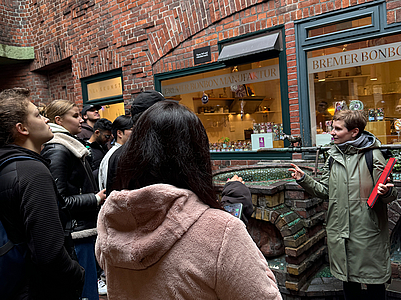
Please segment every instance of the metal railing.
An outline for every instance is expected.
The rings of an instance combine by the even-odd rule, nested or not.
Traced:
[[[304,153],[302,152],[316,153],[315,160],[315,176],[317,175],[318,163],[320,153],[322,153],[324,157],[324,160],[326,160],[326,153],[330,148],[331,150],[331,146],[327,146],[323,147],[324,146],[299,147],[293,146],[295,147],[277,148],[261,148],[257,150],[257,152],[278,153],[283,153],[281,152],[290,153]],[[401,150],[401,144],[386,144],[376,147],[371,147],[368,149],[380,149],[397,150]]]

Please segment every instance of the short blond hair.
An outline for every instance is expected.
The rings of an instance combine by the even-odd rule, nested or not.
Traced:
[[[359,129],[359,133],[358,136],[364,131],[367,123],[367,119],[366,115],[363,111],[355,110],[339,110],[333,117],[333,121],[343,120],[344,124],[348,131],[357,128]]]

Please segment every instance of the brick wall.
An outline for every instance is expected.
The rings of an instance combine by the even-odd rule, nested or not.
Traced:
[[[1,67],[0,76],[3,80],[0,80],[0,90],[19,86],[20,87],[29,87],[29,63],[22,63],[17,65],[2,65]]]
[[[126,103],[142,89],[153,88],[153,74],[186,68],[193,66],[192,51],[194,47],[211,46],[213,62],[217,60],[218,54],[217,42],[229,38],[278,25],[285,25],[286,40],[291,128],[293,134],[299,133],[299,110],[295,48],[294,21],[308,17],[366,2],[365,0],[341,1],[337,0],[305,1],[284,0],[280,1],[252,0],[218,1],[191,0],[181,1],[176,0],[162,1],[96,1],[92,0],[70,1],[47,1],[43,0],[19,1],[0,0],[0,24],[7,24],[1,32],[0,41],[6,43],[15,42],[22,45],[35,47],[35,59],[31,66],[31,72],[71,57],[72,87],[75,101],[82,103],[80,79],[86,77],[118,68],[122,68],[124,76],[124,99]],[[401,18],[399,1],[388,1],[388,23],[399,22]],[[45,91],[41,94],[51,99],[48,88],[44,87]],[[41,78],[32,78],[30,84],[36,83]]]
[[[28,41],[27,39],[27,31],[29,19],[25,18],[28,6],[26,1],[0,0],[0,44],[10,45],[15,46],[27,46]]]

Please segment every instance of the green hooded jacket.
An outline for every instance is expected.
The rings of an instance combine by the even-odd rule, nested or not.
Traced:
[[[323,169],[322,178],[319,183],[307,174],[297,182],[310,194],[323,199],[329,199],[326,230],[331,272],[335,277],[341,280],[369,284],[381,284],[387,282],[391,276],[390,253],[387,204],[397,198],[397,191],[394,187],[385,195],[379,197],[373,208],[369,207],[366,202],[375,184],[385,167],[386,161],[378,148],[373,150],[373,179],[370,173],[363,153],[370,148],[379,146],[380,142],[371,133],[364,131],[361,136],[362,143],[357,147],[350,143],[344,143],[340,150],[339,146],[335,145],[329,150],[329,155],[334,159],[330,168],[328,158]]]

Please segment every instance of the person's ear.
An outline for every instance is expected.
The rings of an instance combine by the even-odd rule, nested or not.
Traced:
[[[84,121],[88,119],[88,118],[87,114],[86,114],[82,116],[82,118]]]
[[[122,130],[117,130],[117,137],[114,138],[120,137],[119,138],[121,139],[123,137],[124,133]]]
[[[28,128],[21,123],[17,123],[15,126],[17,133],[21,134],[22,135],[27,136],[29,135],[29,131]]]
[[[61,125],[62,122],[60,121],[62,121],[60,116],[55,116],[54,120],[55,118],[55,122],[57,125]]]
[[[354,138],[358,136],[359,132],[359,128],[355,128],[351,130],[352,134],[353,139]]]
[[[94,131],[94,134],[97,136],[99,136],[101,132],[100,131],[99,129],[98,129]]]

